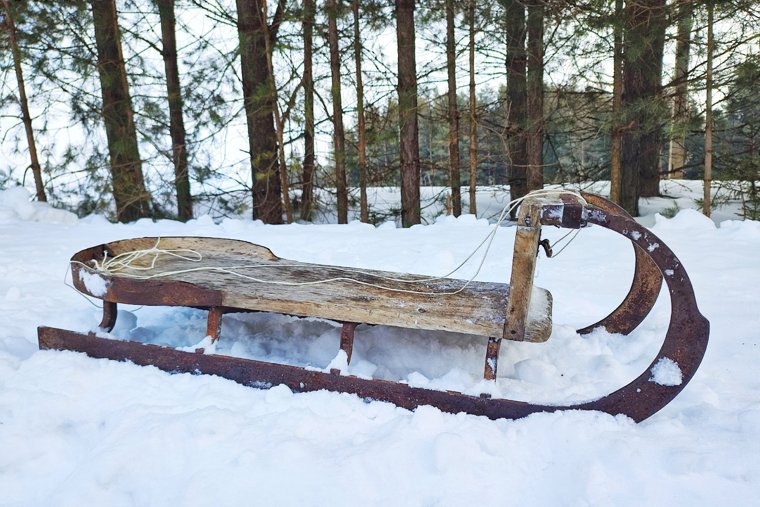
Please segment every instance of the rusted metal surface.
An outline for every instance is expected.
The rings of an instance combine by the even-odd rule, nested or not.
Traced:
[[[99,328],[104,331],[108,332],[112,331],[115,325],[117,317],[117,303],[109,301],[103,301],[103,315]]]
[[[352,356],[353,347],[355,332],[355,330],[358,324],[354,323],[346,322],[342,324],[340,339],[340,349],[346,353],[347,359],[347,364],[351,364],[350,363]]]
[[[585,194],[587,205],[582,205],[572,196],[563,197],[560,202],[548,202],[542,205],[541,223],[576,228],[591,224],[604,227],[624,236],[635,245],[637,270],[630,294],[612,314],[593,326],[603,325],[611,332],[630,332],[646,315],[653,305],[663,276],[669,290],[671,302],[671,320],[662,346],[653,362],[631,383],[597,400],[565,406],[527,403],[519,401],[410,387],[406,384],[312,371],[292,366],[214,355],[179,351],[154,345],[100,338],[94,335],[40,326],[38,332],[40,349],[62,349],[83,352],[93,357],[132,361],[139,365],[153,365],[170,372],[200,373],[218,375],[252,387],[264,388],[283,383],[298,393],[323,389],[355,394],[365,399],[386,401],[411,410],[421,405],[431,405],[447,412],[464,412],[494,418],[520,418],[536,412],[563,410],[598,410],[612,414],[624,414],[637,421],[647,418],[669,403],[687,384],[695,373],[706,351],[710,324],[699,312],[689,278],[680,262],[669,248],[653,234],[607,200]],[[676,385],[664,385],[654,381],[656,366],[660,361],[670,361],[681,370],[681,382]],[[484,377],[495,380],[500,340],[492,337],[488,342]],[[214,298],[208,292],[202,302],[194,302],[188,306],[213,306],[209,319],[209,330],[218,332],[224,307],[204,303]],[[350,360],[356,324],[343,324],[341,346]],[[104,328],[113,325],[117,305],[111,301],[104,309]],[[109,286],[108,299],[115,295]],[[192,290],[181,297],[190,297]]]
[[[498,363],[501,341],[501,339],[491,337],[488,340],[486,351],[486,355],[484,367],[484,380],[495,380],[497,375]]]
[[[662,275],[656,264],[640,246],[633,242],[633,247],[635,255],[635,269],[631,286],[625,298],[616,309],[600,321],[578,330],[578,334],[587,334],[599,327],[605,328],[608,332],[626,335],[635,329],[646,317],[653,307],[659,295],[662,284]],[[610,201],[593,194],[582,192],[583,198],[591,205],[609,214],[615,214],[630,218],[629,214],[621,207]]]
[[[212,343],[218,340],[221,333],[222,317],[224,313],[224,309],[220,307],[213,307],[209,309],[208,315],[207,326],[207,330],[206,335],[212,338]]]
[[[346,355],[346,365],[350,364],[352,355],[355,332],[355,330],[358,324],[349,322],[343,322],[341,327],[340,342],[340,348]],[[331,368],[330,373],[334,375],[341,375],[341,368]]]
[[[671,317],[663,345],[651,365],[636,379],[625,387],[590,404],[593,409],[613,413],[623,413],[640,422],[670,402],[686,385],[694,375],[706,351],[709,334],[709,321],[699,312],[690,280],[680,261],[661,239],[629,217],[619,213],[609,213],[596,208],[585,215],[588,223],[599,225],[614,231],[626,237],[651,259],[662,274],[670,294],[671,306]],[[665,386],[652,381],[654,366],[662,360],[670,360],[678,366],[682,375],[682,383],[676,386]]]
[[[371,380],[345,375],[335,375],[292,366],[224,356],[185,352],[149,344],[99,338],[93,335],[46,327],[39,327],[38,332],[40,349],[62,349],[83,352],[92,357],[128,361],[141,366],[155,366],[167,372],[217,375],[254,388],[269,388],[282,383],[295,392],[305,392],[327,390],[354,394],[368,401],[385,401],[410,410],[422,405],[430,405],[451,413],[465,412],[494,419],[523,417],[535,412],[556,410],[556,407],[534,405],[516,401],[484,398],[448,391],[436,391],[383,380]]]
[[[186,282],[171,280],[141,280],[137,283],[131,279],[104,276],[96,273],[89,268],[93,259],[101,260],[106,256],[112,258],[121,252],[112,250],[111,246],[118,247],[121,243],[134,245],[131,248],[150,248],[153,244],[148,244],[140,239],[116,242],[83,250],[74,255],[71,260],[72,280],[76,289],[81,292],[111,302],[140,305],[209,307],[222,306],[222,293],[217,290],[211,290]],[[105,294],[92,293],[85,281],[94,275],[101,278],[106,290]]]

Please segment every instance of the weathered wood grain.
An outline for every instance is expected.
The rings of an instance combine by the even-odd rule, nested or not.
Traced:
[[[513,257],[513,264],[510,282],[510,290],[512,296],[508,302],[506,313],[506,321],[503,331],[503,338],[518,341],[532,341],[528,332],[531,294],[533,293],[533,281],[536,263],[537,251],[540,239],[541,224],[540,219],[542,208],[540,200],[527,200],[521,205],[518,216]]]
[[[136,268],[150,267],[155,255],[144,256],[122,272],[100,275],[109,282],[109,293],[105,295],[91,294],[107,300],[114,295],[112,287],[129,287],[130,297],[139,299],[142,286],[146,291],[145,298],[150,301],[160,298],[161,304],[171,304],[171,294],[157,297],[155,291],[172,291],[172,287],[190,285],[201,294],[219,294],[222,301],[215,301],[214,306],[265,311],[301,316],[318,317],[337,321],[388,325],[410,328],[449,331],[493,337],[502,337],[510,289],[508,283],[470,282],[454,279],[429,280],[424,276],[305,263],[278,258],[267,248],[246,242],[226,239],[189,237],[160,238],[158,248],[193,257],[192,251],[203,255],[199,263],[162,253],[158,255],[153,269],[145,271]],[[540,342],[547,340],[551,332],[551,295],[544,289],[536,288],[530,294],[530,306],[525,341]],[[107,251],[109,257],[136,250],[149,249],[157,245],[158,238],[140,238],[115,242],[81,252],[73,258],[85,264],[100,252]],[[85,284],[78,280],[78,270],[74,269],[75,286],[87,292]],[[150,280],[138,280],[132,276],[156,276]],[[184,301],[173,304],[188,304]]]

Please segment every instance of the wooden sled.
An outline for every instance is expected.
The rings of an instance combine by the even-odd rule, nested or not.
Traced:
[[[657,357],[640,376],[622,388],[596,400],[566,406],[538,404],[415,387],[403,383],[361,378],[333,369],[330,373],[292,366],[205,353],[202,348],[193,353],[160,346],[105,338],[92,333],[83,333],[47,327],[38,328],[39,348],[81,351],[92,357],[131,361],[139,365],[154,365],[166,371],[215,374],[256,388],[284,384],[297,393],[324,389],[355,394],[366,399],[387,401],[409,409],[428,404],[451,413],[463,412],[495,418],[518,418],[540,411],[586,409],[626,415],[639,422],[668,404],[692,378],[706,350],[710,323],[699,313],[689,279],[679,260],[661,240],[637,223],[618,206],[594,194],[566,192],[528,197],[520,205],[510,284],[427,278],[413,275],[327,266],[283,260],[264,247],[237,240],[190,237],[128,239],[96,246],[76,253],[70,261],[75,288],[104,301],[101,329],[109,333],[115,325],[118,303],[194,307],[209,309],[207,333],[213,342],[219,338],[223,313],[239,311],[261,311],[328,319],[342,323],[340,346],[347,362],[351,360],[355,329],[358,324],[382,324],[409,328],[451,331],[486,336],[484,379],[495,380],[501,340],[545,342],[551,333],[551,294],[532,285],[542,225],[577,229],[591,223],[624,235],[634,244],[636,268],[629,295],[607,318],[578,331],[585,334],[600,326],[612,333],[629,334],[646,317],[657,299],[663,278],[668,286],[672,308],[669,328]],[[681,382],[658,383],[653,372],[660,361],[673,362],[681,371]],[[129,255],[130,263],[119,262]]]

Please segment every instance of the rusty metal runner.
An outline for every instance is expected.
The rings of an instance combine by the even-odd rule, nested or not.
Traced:
[[[633,243],[636,253],[636,271],[630,292],[621,305],[599,322],[578,332],[587,332],[602,325],[612,332],[627,334],[641,322],[654,305],[663,277],[669,290],[671,302],[671,319],[663,344],[654,360],[640,376],[624,387],[594,401],[568,405],[533,404],[519,401],[412,387],[401,383],[314,371],[292,366],[223,356],[186,352],[159,346],[127,341],[103,339],[94,335],[41,326],[38,331],[40,349],[78,350],[96,358],[127,360],[139,365],[152,365],[169,372],[182,372],[218,375],[251,387],[264,388],[283,383],[297,393],[324,389],[355,394],[364,399],[390,402],[409,410],[427,404],[452,413],[465,412],[492,418],[520,418],[536,412],[563,410],[597,410],[613,414],[624,414],[636,421],[646,419],[666,405],[684,388],[695,373],[705,353],[709,332],[709,323],[699,312],[689,278],[679,260],[662,241],[609,201],[590,194],[582,194],[587,204],[582,204],[574,195],[566,194],[558,201],[543,203],[541,210],[541,224],[575,228],[590,224],[601,226],[623,235]],[[663,359],[673,361],[681,369],[682,381],[677,385],[663,385],[652,381],[654,366]],[[343,327],[341,346],[349,357],[355,323],[346,323]],[[222,309],[212,309],[208,333],[218,335]],[[115,320],[115,304],[105,304],[102,326],[112,327]],[[489,353],[494,360],[498,353],[489,339]]]

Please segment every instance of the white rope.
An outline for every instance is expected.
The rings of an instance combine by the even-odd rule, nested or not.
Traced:
[[[283,267],[303,267],[303,264],[252,264],[233,266],[205,266],[141,275],[133,271],[153,271],[160,255],[164,254],[195,263],[203,261],[203,255],[193,249],[159,249],[161,238],[157,239],[156,244],[151,248],[121,253],[109,259],[106,252],[102,261],[92,260],[93,267],[75,260],[71,262],[108,275],[116,274],[128,278],[145,280],[203,271],[225,273],[258,283],[286,286],[306,286],[337,282],[349,282],[394,292],[431,296],[440,296],[455,295],[465,290],[474,280],[480,272],[500,226],[517,206],[528,197],[545,196],[558,196],[564,193],[571,193],[585,205],[586,201],[578,192],[569,190],[542,189],[530,193],[523,197],[507,202],[492,229],[466,258],[452,270],[442,276],[415,278],[395,278],[376,273],[336,266],[329,266],[330,269],[373,277],[388,281],[400,283],[414,283],[429,282],[447,279],[466,265],[485,244],[485,249],[475,272],[459,289],[452,291],[420,291],[385,286],[352,278],[348,276],[341,276],[311,281],[297,282],[263,279],[241,273],[238,270]],[[140,266],[134,263],[151,255],[153,256],[148,265]],[[566,243],[556,255],[567,247]],[[564,235],[555,245],[568,236]],[[127,269],[134,272],[123,272]],[[572,242],[575,236],[567,243]]]
[[[558,257],[574,240],[580,232],[580,229],[574,229],[576,230],[571,230],[558,240],[554,242],[551,246],[552,250],[566,238],[572,234],[572,237],[557,251],[552,253],[551,257],[554,258]]]
[[[92,301],[88,295],[78,290],[73,284],[68,282],[68,276],[71,270],[69,265],[65,272],[63,281],[64,285],[72,289],[81,296],[89,303],[93,306],[99,309],[102,309],[102,305],[99,305]],[[77,261],[70,261],[70,263],[76,263],[85,265]]]

